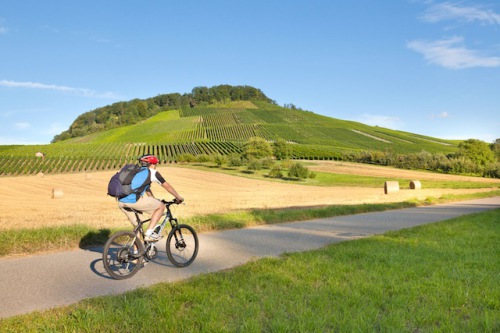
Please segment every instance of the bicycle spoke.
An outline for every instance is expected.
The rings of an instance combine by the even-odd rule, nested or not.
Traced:
[[[170,261],[175,265],[179,267],[183,267],[187,266],[193,262],[197,254],[198,250],[198,238],[195,231],[190,226],[184,225],[180,225],[171,231],[168,237],[167,242],[167,254]]]
[[[133,233],[129,232],[119,232],[110,238],[106,244],[104,249],[103,256],[104,266],[107,272],[114,278],[121,279],[129,277],[136,273],[142,264],[142,257],[134,258],[133,256],[138,254],[141,250],[140,243]]]

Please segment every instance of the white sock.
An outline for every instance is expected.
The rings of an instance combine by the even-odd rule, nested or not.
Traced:
[[[147,229],[145,234],[146,236],[150,236],[152,233],[153,235],[154,229]]]

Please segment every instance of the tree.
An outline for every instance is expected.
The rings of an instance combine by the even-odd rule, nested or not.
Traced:
[[[289,148],[287,142],[283,139],[279,139],[274,142],[273,147],[273,152],[276,159],[281,160],[287,159],[289,155]]]
[[[245,143],[244,148],[243,156],[247,159],[258,159],[266,157],[271,157],[273,152],[270,144],[265,139],[258,137],[252,137]]]
[[[487,164],[495,161],[495,157],[493,152],[487,143],[476,139],[470,139],[460,143],[458,147],[457,156],[467,158],[477,165],[485,166]]]
[[[500,138],[497,138],[493,144],[491,145],[491,149],[493,152],[498,162],[500,162]]]
[[[309,175],[309,169],[301,164],[302,163],[298,162],[293,164],[292,165],[288,172],[288,176],[290,177],[302,179],[306,179]]]

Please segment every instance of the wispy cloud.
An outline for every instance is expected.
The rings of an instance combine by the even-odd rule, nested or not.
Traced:
[[[432,5],[421,17],[424,21],[433,23],[448,20],[463,20],[467,22],[478,22],[482,24],[495,25],[500,25],[500,15],[492,11],[479,6],[469,6],[467,7],[448,2],[441,3]]]
[[[58,85],[48,84],[33,82],[21,82],[5,80],[0,80],[0,86],[15,88],[39,89],[44,90],[49,90],[58,91],[62,92],[75,94],[80,96],[96,98],[119,99],[119,96],[111,92],[99,93],[95,91],[89,89],[64,86]]]
[[[493,57],[482,55],[479,51],[467,49],[467,48],[463,46],[463,37],[456,36],[446,39],[433,41],[419,40],[411,41],[407,43],[407,47],[412,50],[422,54],[428,62],[434,64],[451,69],[462,69],[476,67],[500,67],[500,57]]]

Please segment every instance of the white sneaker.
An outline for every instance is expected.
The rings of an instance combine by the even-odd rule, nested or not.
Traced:
[[[146,241],[153,242],[159,241],[159,240],[163,237],[155,233],[150,234],[152,235],[146,235],[145,238]]]

